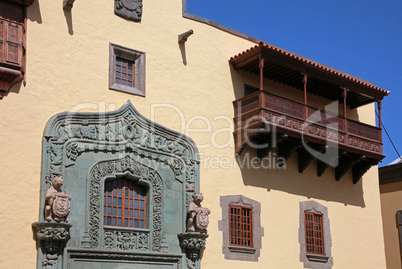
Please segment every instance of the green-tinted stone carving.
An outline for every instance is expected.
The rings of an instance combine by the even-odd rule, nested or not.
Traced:
[[[180,245],[178,234],[186,232],[186,218],[189,199],[195,192],[199,192],[199,160],[197,147],[190,138],[150,121],[139,114],[129,101],[123,107],[116,111],[104,113],[60,113],[50,119],[44,132],[40,212],[44,212],[46,191],[50,186],[53,176],[62,176],[64,180],[63,190],[74,198],[70,202],[71,212],[69,216],[69,238],[58,259],[49,261],[67,268],[84,268],[88,264],[93,262],[102,263],[102,268],[118,268],[124,258],[124,265],[133,268],[179,268],[186,263],[185,254]],[[121,178],[142,186],[147,190],[146,201],[145,228],[131,228],[106,225],[104,214],[105,181]],[[38,268],[43,268],[42,260],[46,259],[44,252],[38,251]],[[40,222],[46,221],[42,213]]]

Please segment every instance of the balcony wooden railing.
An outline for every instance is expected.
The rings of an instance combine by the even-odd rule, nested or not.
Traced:
[[[236,144],[236,153],[243,147],[246,139],[244,136],[244,130],[256,127],[261,128],[267,125],[275,126],[278,132],[285,133],[294,137],[301,137],[305,140],[320,144],[335,143],[339,146],[339,149],[356,154],[362,155],[376,159],[382,159],[382,146],[381,129],[376,127],[352,120],[330,112],[324,111],[281,97],[262,91],[258,91],[233,102],[235,113],[235,132],[236,140],[241,142]]]

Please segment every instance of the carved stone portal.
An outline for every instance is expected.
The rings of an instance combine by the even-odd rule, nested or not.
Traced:
[[[136,22],[140,22],[142,17],[142,0],[115,0],[115,11],[116,15],[120,16],[129,20],[135,21]]]
[[[64,222],[68,222],[68,216],[70,212],[70,204],[71,196],[68,194],[61,191],[61,186],[64,184],[63,177],[59,176],[54,176],[53,181],[52,179],[52,184],[46,192],[45,220],[48,221]]]

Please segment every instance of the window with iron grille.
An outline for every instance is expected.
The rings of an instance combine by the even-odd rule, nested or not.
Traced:
[[[229,205],[230,217],[229,222],[230,244],[232,246],[249,247],[253,247],[252,222],[252,210],[253,209],[239,206],[235,206]]]
[[[143,96],[145,96],[145,53],[140,51],[135,50],[115,44],[110,43],[109,73],[109,88],[113,90]]]
[[[128,85],[126,86],[133,87],[134,85],[134,63],[135,62],[118,57],[116,59],[116,83],[123,85]]]
[[[118,178],[120,179],[109,180],[105,182],[104,201],[104,225],[120,227],[137,228],[146,228],[146,189],[143,187],[136,184],[132,181],[124,178]]]
[[[300,261],[303,262],[305,268],[326,269],[332,268],[333,264],[333,258],[331,252],[332,242],[332,238],[330,230],[330,222],[328,214],[328,208],[325,206],[313,200],[299,202],[299,225]]]
[[[323,224],[323,215],[312,212],[305,212],[304,215],[305,231],[306,253],[322,255],[325,255],[324,243]]]

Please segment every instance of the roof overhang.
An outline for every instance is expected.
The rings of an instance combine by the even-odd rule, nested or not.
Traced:
[[[264,59],[263,77],[303,90],[303,76],[308,75],[307,91],[311,93],[334,101],[341,100],[345,87],[348,91],[346,102],[352,108],[356,108],[375,101],[379,101],[389,94],[389,91],[384,90],[375,86],[371,83],[336,70],[300,56],[291,53],[282,49],[260,42],[259,44],[233,57],[229,60],[236,70],[243,70],[258,74],[260,73],[260,61]]]

